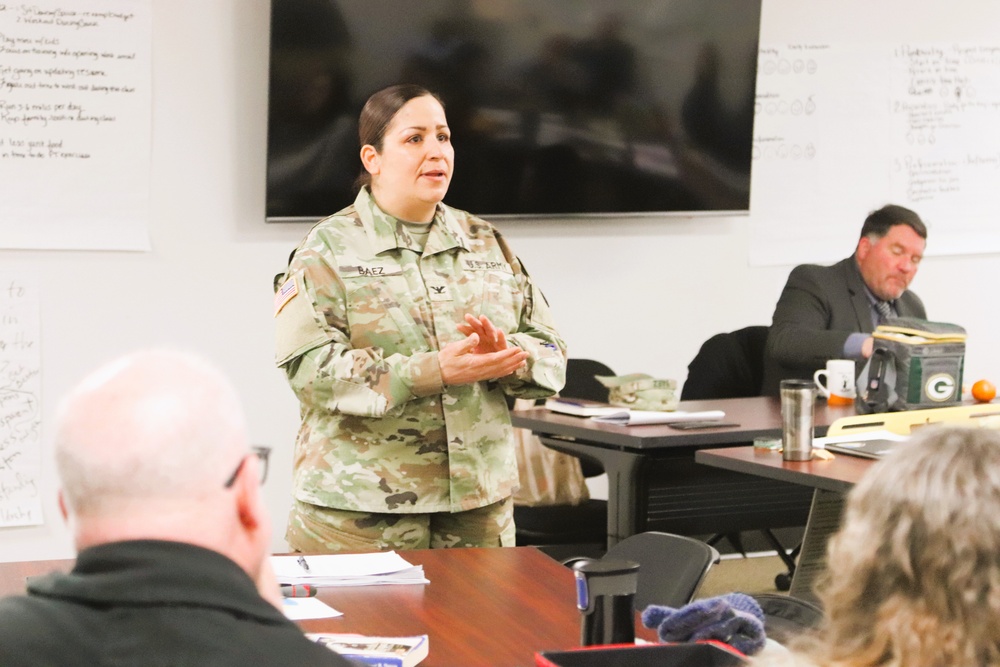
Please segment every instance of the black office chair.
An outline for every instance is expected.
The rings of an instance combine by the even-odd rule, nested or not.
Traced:
[[[685,605],[693,599],[710,568],[720,560],[720,555],[714,547],[694,538],[662,532],[651,531],[629,536],[609,549],[604,558],[631,560],[640,564],[637,592],[633,604],[640,611],[650,604],[664,605],[676,608]]]
[[[760,396],[762,387],[765,351],[768,330],[767,326],[756,325],[729,332],[716,334],[705,341],[688,367],[688,375],[682,389],[681,400],[694,400],[749,397]],[[788,550],[771,529],[762,529],[761,534],[776,551],[789,571],[776,575],[775,584],[779,590],[788,590],[800,546]],[[713,535],[708,542],[715,544],[724,537],[741,553],[746,553],[739,532]],[[803,515],[808,512],[808,507],[802,506]]]
[[[749,397],[760,396],[762,386],[765,349],[769,326],[755,325],[731,332],[717,334],[706,340],[688,367],[688,375],[682,388],[681,400],[694,400]]]
[[[560,561],[576,557],[598,557],[605,552],[607,541],[607,500],[589,499],[578,505],[514,506],[514,517],[516,532],[516,544],[537,546],[541,550]],[[566,385],[559,394],[564,397],[607,402],[608,390],[594,378],[598,375],[614,375],[613,371],[603,363],[593,360],[570,358],[567,363]],[[595,459],[578,456],[585,477],[595,477],[604,473],[603,466]]]
[[[649,531],[630,536],[611,547],[603,558],[632,561],[639,564],[637,590],[634,600],[635,609],[641,611],[651,604],[661,605],[677,608],[682,607],[693,599],[710,568],[720,560],[720,555],[715,548],[702,541],[689,537],[662,532]],[[569,566],[584,559],[572,559],[564,563]]]

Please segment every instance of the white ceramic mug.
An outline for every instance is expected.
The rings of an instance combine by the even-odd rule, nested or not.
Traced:
[[[848,405],[853,403],[856,394],[855,383],[855,364],[854,360],[834,359],[827,362],[826,368],[817,370],[814,374],[814,382],[821,395],[827,398],[828,405]],[[821,380],[825,375],[825,384]]]

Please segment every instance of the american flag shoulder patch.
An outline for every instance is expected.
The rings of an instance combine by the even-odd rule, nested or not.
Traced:
[[[294,278],[289,278],[282,284],[276,292],[274,298],[274,316],[277,316],[285,305],[298,294],[298,287]]]

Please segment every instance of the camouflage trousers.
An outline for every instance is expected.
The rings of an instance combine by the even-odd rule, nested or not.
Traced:
[[[452,513],[446,512],[415,514],[359,512],[330,508],[294,501],[289,517],[286,539],[292,550],[305,553],[360,552],[430,548],[515,546],[515,533],[512,498],[507,498],[499,502],[472,510]]]

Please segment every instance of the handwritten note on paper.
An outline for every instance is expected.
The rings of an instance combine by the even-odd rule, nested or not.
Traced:
[[[0,183],[0,247],[148,250],[148,215],[151,118],[150,0],[34,0],[30,3],[0,2]]]
[[[935,247],[942,241],[948,245],[947,251],[962,251],[961,240],[965,236],[973,245],[965,251],[986,252],[1000,250],[1000,238],[995,222],[995,193],[1000,171],[1000,47],[996,44],[920,43],[895,46],[893,51],[891,97],[893,152],[892,186],[894,198],[919,211],[935,228]],[[947,233],[944,239],[939,233],[943,227]]]
[[[20,526],[41,524],[43,520],[39,488],[41,459],[40,358],[40,329],[37,287],[20,276],[0,273],[0,526]]]

